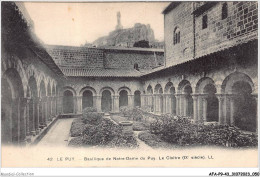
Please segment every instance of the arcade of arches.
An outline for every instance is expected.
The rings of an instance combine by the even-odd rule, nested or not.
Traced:
[[[1,102],[1,114],[2,143],[7,144],[22,144],[28,141],[27,137],[34,136],[40,132],[43,128],[47,126],[58,113],[57,105],[58,99],[56,85],[56,81],[47,76],[45,76],[33,69],[32,71],[30,67],[26,69],[22,68],[22,64],[18,62],[14,65],[7,66],[6,63],[5,59],[2,59],[2,65],[6,66],[3,69],[3,74],[1,80],[2,97]]]
[[[234,125],[244,130],[253,132],[257,130],[257,84],[256,79],[252,79],[249,75],[238,71],[227,73],[226,76],[219,79],[208,77],[197,78],[193,76],[184,79],[173,75],[170,82],[168,78],[148,80],[140,84],[123,84],[119,82],[112,87],[107,86],[106,81],[92,86],[82,86],[74,87],[68,84],[63,84],[57,78],[47,76],[36,70],[31,70],[28,68],[20,68],[23,66],[18,63],[3,69],[2,82],[2,116],[2,131],[5,136],[1,136],[4,143],[17,143],[21,144],[26,141],[29,136],[33,136],[39,134],[52,120],[56,116],[62,114],[81,114],[84,107],[95,107],[100,112],[105,112],[118,113],[121,106],[126,106],[130,108],[148,106],[154,114],[171,114],[189,117],[195,122],[217,122],[220,124],[225,124]],[[136,83],[140,82],[137,79]]]
[[[201,58],[194,59],[191,67],[186,62],[172,68],[162,68],[153,72],[149,72],[134,76],[124,75],[118,71],[118,76],[110,75],[99,76],[95,78],[91,76],[65,76],[44,48],[31,37],[30,24],[26,22],[14,4],[2,3],[6,6],[2,10],[2,23],[7,23],[2,30],[6,33],[2,41],[1,72],[1,127],[3,144],[24,144],[43,131],[60,114],[81,114],[84,107],[95,107],[100,112],[118,113],[121,106],[134,107],[149,107],[151,112],[155,114],[169,114],[187,116],[195,122],[216,122],[220,124],[234,125],[244,130],[253,132],[257,130],[257,97],[258,93],[257,72],[257,40],[239,54],[242,48],[232,49],[235,56],[213,55],[212,59],[196,67],[196,62],[201,62]],[[22,24],[10,23],[14,18],[19,18],[13,21]],[[216,60],[220,63],[215,64]]]

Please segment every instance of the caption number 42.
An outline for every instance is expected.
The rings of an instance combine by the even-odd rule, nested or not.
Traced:
[[[53,158],[47,158],[48,161],[53,161]]]

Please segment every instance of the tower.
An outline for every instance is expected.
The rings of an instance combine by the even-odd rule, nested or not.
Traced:
[[[120,11],[118,12],[117,13],[117,23],[116,30],[124,29],[123,28],[123,26],[121,24],[121,15]]]

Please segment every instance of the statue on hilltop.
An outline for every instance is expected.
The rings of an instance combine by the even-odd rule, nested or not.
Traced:
[[[121,13],[119,12],[117,12],[117,23],[116,30],[120,30],[124,28],[123,27],[121,24]]]

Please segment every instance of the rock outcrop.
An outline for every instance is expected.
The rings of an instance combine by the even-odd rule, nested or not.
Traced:
[[[132,47],[133,47],[134,43],[138,41],[145,40],[151,43],[155,41],[153,29],[151,28],[149,24],[147,25],[136,23],[133,28],[123,29],[118,29],[111,32],[110,32],[108,36],[101,37],[97,39],[97,40],[93,42],[93,46],[100,47],[113,46]]]

